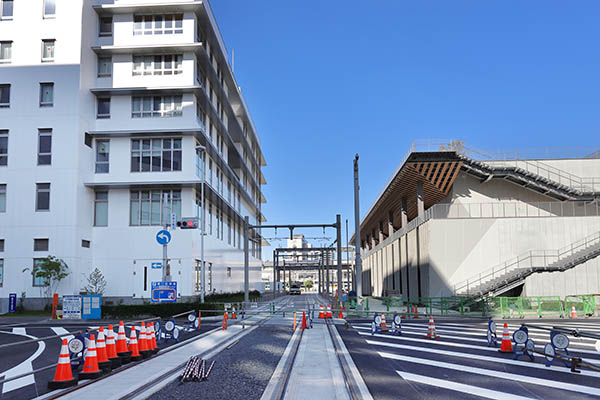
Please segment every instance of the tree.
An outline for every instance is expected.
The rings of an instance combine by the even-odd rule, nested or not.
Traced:
[[[44,283],[41,289],[46,293],[46,298],[50,301],[53,293],[55,293],[61,281],[67,277],[70,273],[68,265],[61,259],[60,259],[51,255],[41,260],[33,269],[26,268],[22,271],[31,270],[32,277],[40,279]]]
[[[314,286],[314,282],[311,280],[307,280],[304,282],[304,286],[309,290]]]
[[[90,274],[87,278],[87,285],[81,290],[89,294],[98,294],[102,295],[106,288],[107,284],[101,271],[96,267]]]

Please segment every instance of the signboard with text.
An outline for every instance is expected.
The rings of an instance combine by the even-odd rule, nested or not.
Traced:
[[[151,282],[151,296],[152,302],[176,302],[177,296],[177,281],[170,281],[168,282]]]
[[[92,295],[82,295],[82,319],[101,319],[101,295],[96,294]]]
[[[63,298],[63,319],[81,319],[82,300],[80,295],[64,295]]]

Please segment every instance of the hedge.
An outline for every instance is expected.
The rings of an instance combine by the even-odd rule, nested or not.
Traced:
[[[133,305],[102,305],[102,318],[108,318],[129,319],[148,316],[166,318],[192,310],[217,310],[214,312],[203,312],[203,316],[217,315],[223,312],[223,303],[231,303],[238,306],[244,301],[244,292],[237,293],[213,294],[205,296],[205,302],[203,305],[198,298],[193,301],[170,303],[156,303]],[[256,291],[250,291],[250,300],[260,298],[260,292]]]

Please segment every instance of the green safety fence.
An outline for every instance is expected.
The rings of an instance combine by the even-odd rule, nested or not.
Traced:
[[[533,296],[474,298],[456,296],[452,297],[439,297],[417,298],[366,296],[361,298],[361,308],[356,297],[348,297],[342,303],[350,316],[364,316],[376,313],[401,313],[410,318],[415,315],[454,316],[472,317],[533,318],[561,318],[570,316],[572,307],[574,306],[578,317],[598,315],[600,308],[600,295],[581,295],[579,296],[567,296],[563,299],[558,296]]]

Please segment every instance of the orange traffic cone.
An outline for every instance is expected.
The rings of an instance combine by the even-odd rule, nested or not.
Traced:
[[[52,390],[66,388],[77,384],[77,379],[74,379],[72,375],[67,339],[63,339],[62,342],[61,349],[56,370],[55,375],[53,380],[48,382],[48,388]]]
[[[332,318],[331,305],[327,305],[327,309],[326,316],[324,317],[328,318]]]
[[[197,316],[198,324],[197,330],[200,331],[201,329],[201,312],[198,312],[198,318]]]
[[[426,337],[434,339],[441,337],[438,335],[437,335],[435,326],[434,321],[432,316],[430,316],[429,322],[427,335],[424,337]]]
[[[385,314],[381,314],[381,321],[380,328],[381,326],[381,331],[384,332],[388,331],[388,327],[387,327]]]
[[[140,337],[138,347],[139,347],[139,351],[144,359],[151,355],[151,351],[149,350],[147,338],[146,330],[144,322],[141,322],[140,329]]]
[[[572,305],[571,314],[571,318],[577,318],[577,315],[575,305]]]
[[[96,379],[102,375],[102,371],[99,369],[95,341],[95,336],[92,334],[89,339],[89,346],[86,353],[82,372],[80,372],[78,378],[81,379]]]
[[[236,309],[237,308],[233,307],[232,312],[231,319],[237,319],[236,313]]]
[[[512,353],[513,351],[512,343],[510,337],[508,330],[508,326],[507,323],[504,323],[503,335],[502,337],[501,348],[497,351],[504,353]]]
[[[418,307],[416,306],[412,306],[411,304],[411,309],[414,315],[413,319],[419,319],[418,311]]]
[[[343,315],[341,307],[339,310],[338,319],[342,319],[344,318]]]
[[[223,317],[222,330],[226,330],[227,328],[227,322],[228,316],[227,312],[225,312]]]
[[[151,337],[150,335],[152,346],[152,351],[155,355],[159,350],[157,344],[156,337],[156,333],[154,327],[154,322],[152,322],[150,326],[151,326]]]
[[[135,327],[132,327],[131,332],[130,340],[129,342],[128,349],[131,353],[131,360],[134,361],[138,361],[143,358],[139,351],[138,341],[137,338],[136,331]]]
[[[109,324],[107,331],[106,338],[106,348],[108,360],[111,362],[112,368],[119,368],[122,364],[121,360],[117,354],[115,339],[115,335],[114,333],[112,324]]]
[[[117,339],[116,346],[117,355],[120,357],[123,364],[131,362],[131,354],[133,354],[129,350],[127,346],[127,341],[123,321],[120,321],[119,326]]]
[[[325,318],[324,307],[323,305],[320,305],[320,310],[318,318],[322,319]]]
[[[307,326],[306,315],[304,311],[303,314],[302,320],[301,329],[305,329],[309,328]]]
[[[105,337],[103,327],[99,327],[98,337],[96,342],[97,348],[97,357],[99,368],[108,372],[112,371],[111,370],[112,362],[108,358],[106,347]]]

